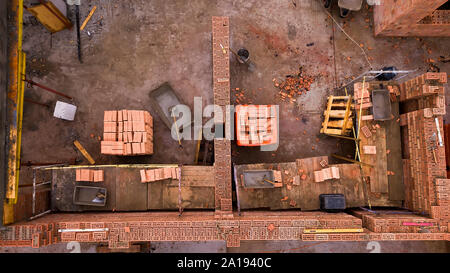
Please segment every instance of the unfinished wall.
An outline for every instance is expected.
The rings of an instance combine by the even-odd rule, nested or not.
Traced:
[[[213,78],[213,82],[214,104],[220,106],[225,118],[226,106],[230,104],[230,89],[229,48],[229,17],[212,17],[212,26]],[[232,212],[231,163],[231,143],[228,137],[223,139],[214,139],[214,145],[215,161],[214,165],[215,171],[215,199],[216,215],[219,217],[232,217],[231,210]],[[217,124],[223,123],[225,120],[214,121]]]
[[[383,0],[380,5],[376,5],[374,8],[374,15],[375,35],[388,36],[450,36],[450,24],[443,23],[440,21],[420,22],[421,20],[430,15],[438,8],[448,1],[446,0]],[[434,18],[439,18],[435,16]]]

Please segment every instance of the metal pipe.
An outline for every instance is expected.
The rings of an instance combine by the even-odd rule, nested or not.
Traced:
[[[238,213],[239,217],[241,215],[240,206],[239,194],[237,178],[236,169],[235,165],[233,162],[234,178],[236,190],[236,196],[238,209]]]
[[[65,94],[50,88],[38,83],[31,80],[25,79],[22,80],[28,83],[32,86],[35,85],[45,90],[56,94],[67,98],[71,100],[73,99],[73,98]]]
[[[78,58],[81,64],[82,63],[81,47],[80,28],[80,21],[79,16],[80,18],[79,11],[79,5],[75,5],[76,11],[76,18],[77,36],[77,40],[78,54]]]
[[[58,229],[58,232],[62,232],[60,233],[67,232],[96,232],[107,231],[110,229],[106,228],[99,228],[95,229]]]
[[[37,218],[47,214],[51,212],[51,210],[48,210],[44,212],[37,215],[35,215],[31,217],[27,220],[30,220],[28,221],[33,220]]]
[[[24,98],[25,101],[35,104],[46,107],[46,108],[50,108],[50,105],[38,102],[35,101],[30,99]]]

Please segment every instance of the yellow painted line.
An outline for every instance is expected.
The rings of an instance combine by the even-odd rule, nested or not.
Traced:
[[[5,197],[8,204],[12,205],[17,203],[19,178],[20,158],[21,131],[22,129],[23,103],[24,84],[21,80],[22,76],[25,72],[25,55],[22,51],[23,12],[23,0],[11,0],[9,13],[13,14],[14,25],[17,32],[8,33],[10,41],[8,46],[10,50],[8,58],[10,75],[9,77],[7,111],[10,117],[8,121],[10,129],[9,129],[7,145],[7,184]],[[7,216],[8,219],[4,218],[4,224],[8,224],[12,223],[14,217]],[[11,211],[12,207],[4,207],[4,211]],[[9,213],[6,215],[12,215]]]
[[[85,20],[80,28],[80,30],[83,30],[86,25],[92,16],[95,11],[97,7],[95,6],[94,6]]]
[[[89,162],[89,163],[93,165],[94,163],[95,165],[95,161],[94,160],[81,144],[77,139],[76,141],[75,139],[74,144],[83,155]]]
[[[303,233],[309,233],[307,234],[314,233],[361,233],[365,231],[362,229],[305,229],[304,228]]]

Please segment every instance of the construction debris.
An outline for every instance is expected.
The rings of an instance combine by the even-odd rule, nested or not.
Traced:
[[[104,111],[104,128],[103,141],[101,141],[101,154],[118,155],[149,155],[153,154],[153,118],[147,111],[129,110],[122,110],[118,111]]]
[[[313,77],[307,75],[303,75],[303,69],[301,65],[297,74],[295,75],[286,75],[286,79],[281,82],[273,78],[274,86],[280,89],[279,94],[283,101],[288,99],[294,102],[296,101],[295,97],[304,94],[311,89],[311,85],[314,81]]]

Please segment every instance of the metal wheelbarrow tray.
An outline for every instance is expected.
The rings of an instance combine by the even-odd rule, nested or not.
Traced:
[[[273,170],[246,170],[244,171],[243,172],[243,176],[244,180],[243,185],[246,188],[274,188],[274,185],[268,182],[262,180],[265,179],[269,180],[273,182],[274,178]],[[259,183],[262,182],[264,183]]]
[[[392,114],[390,98],[389,91],[387,90],[373,90],[372,93],[373,114],[374,120],[384,121],[393,119],[392,118]]]
[[[161,86],[149,92],[150,101],[152,108],[154,108],[166,126],[171,129],[174,122],[171,112],[173,107],[180,104],[183,104],[178,97],[168,82],[164,82]],[[182,126],[183,129],[190,126],[192,124],[192,120],[191,122]],[[177,123],[177,127],[182,125]]]

